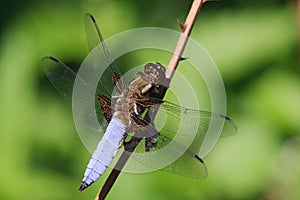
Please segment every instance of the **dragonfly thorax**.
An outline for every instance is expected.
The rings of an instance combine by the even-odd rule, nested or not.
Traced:
[[[144,74],[141,72],[137,72],[137,76],[133,81],[132,80],[128,86],[129,90],[139,95],[140,96],[145,96],[150,90],[153,86],[160,84],[165,80],[165,67],[158,63],[157,64],[149,63],[144,66]]]
[[[121,95],[117,99],[114,108],[114,117],[121,119],[124,124],[129,127],[131,123],[131,116],[134,114],[138,116],[142,114],[145,109],[141,107],[138,103],[139,99],[144,98],[149,95],[149,93],[156,84],[161,82],[165,77],[165,73],[164,75],[165,70],[163,66],[159,64],[152,64],[150,63],[145,66],[145,75],[141,72],[137,72],[137,77],[129,83],[129,85],[121,90]]]
[[[136,94],[141,97],[142,96],[146,94],[152,87],[154,83],[154,81],[153,77],[145,75],[141,73],[137,73],[137,77],[132,81],[130,83],[128,86],[129,90],[135,93]]]

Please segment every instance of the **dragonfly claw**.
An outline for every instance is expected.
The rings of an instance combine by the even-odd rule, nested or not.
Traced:
[[[152,149],[150,148],[156,147],[157,143],[157,137],[161,134],[157,134],[151,137],[147,138],[146,137],[145,147],[145,151],[148,152]]]

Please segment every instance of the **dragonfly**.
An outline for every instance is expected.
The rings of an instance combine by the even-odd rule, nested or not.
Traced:
[[[204,162],[199,152],[205,143],[205,141],[217,141],[219,137],[232,135],[238,130],[233,121],[227,116],[222,114],[206,111],[186,108],[160,98],[158,94],[159,89],[164,88],[163,83],[166,79],[165,74],[166,69],[161,63],[147,63],[144,67],[144,72],[136,72],[136,77],[127,84],[126,84],[119,69],[113,60],[104,41],[104,39],[95,19],[91,14],[86,14],[85,20],[88,43],[90,51],[97,47],[103,50],[105,62],[109,63],[107,69],[99,81],[97,88],[89,84],[87,80],[77,74],[70,68],[62,62],[54,57],[49,56],[42,58],[42,64],[47,76],[56,89],[67,99],[72,99],[72,85],[77,78],[84,83],[84,89],[90,91],[96,91],[94,95],[96,103],[95,108],[98,122],[104,132],[93,153],[87,165],[79,190],[82,191],[95,182],[106,170],[120,149],[124,150],[125,145],[135,138],[139,138],[142,142],[133,150],[137,153],[134,158],[143,165],[190,177],[201,178],[207,176],[207,170]],[[209,127],[213,128],[220,123],[225,124],[220,135],[209,134]],[[171,157],[177,158],[169,164],[159,167],[162,160],[167,160]],[[147,157],[145,152],[158,152],[159,157],[153,158]],[[82,102],[82,116],[93,115],[89,110],[84,110],[84,102]],[[178,135],[182,138],[189,138],[190,143],[187,147],[180,139],[176,139]],[[93,125],[90,124],[88,119],[83,122],[92,129]],[[208,154],[212,147],[208,145],[206,152],[202,155]]]

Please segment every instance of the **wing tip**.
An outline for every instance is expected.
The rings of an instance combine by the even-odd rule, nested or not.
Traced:
[[[94,23],[96,23],[96,21],[92,14],[88,13],[86,13],[85,17],[86,15],[86,17],[91,19],[93,22]]]
[[[194,157],[199,161],[204,164],[204,162],[199,156],[195,154]]]
[[[41,61],[44,62],[44,61],[49,59],[57,63],[61,62],[60,61],[54,57],[52,56],[46,56],[42,58]]]
[[[220,117],[226,120],[231,123],[232,127],[233,125],[234,130],[232,134],[235,134],[238,130],[237,126],[230,117],[226,116],[227,115],[220,114]]]
[[[49,59],[50,59],[58,63],[59,63],[59,60],[54,57],[50,56],[49,55]]]
[[[222,114],[221,115],[220,113],[220,117],[224,118],[224,119],[232,121],[230,120],[232,119],[227,116]]]

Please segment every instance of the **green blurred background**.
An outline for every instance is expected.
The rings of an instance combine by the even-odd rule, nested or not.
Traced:
[[[260,1],[226,0],[218,2],[209,2],[202,8],[191,36],[206,48],[218,66],[223,77],[227,93],[228,105],[228,113],[238,125],[239,131],[235,136],[222,139],[215,147],[213,152],[205,159],[210,174],[207,179],[191,179],[168,173],[158,172],[137,175],[122,173],[109,195],[107,199],[194,199],[216,200],[221,199],[261,199],[265,200],[278,199],[293,200],[300,199],[300,111],[299,42],[297,1],[267,0]],[[184,20],[191,4],[191,0],[155,0],[149,1],[127,0],[92,0],[63,0],[45,1],[29,0],[23,1],[13,0],[7,1],[1,0],[0,25],[1,34],[0,43],[0,178],[0,200],[27,199],[35,200],[58,199],[93,199],[109,173],[81,194],[77,189],[81,181],[84,169],[90,155],[81,143],[74,127],[71,110],[48,81],[41,67],[40,61],[43,56],[52,55],[59,58],[70,66],[77,68],[88,52],[84,29],[83,17],[86,12],[94,14],[104,32],[105,38],[122,31],[138,27],[151,26],[163,27],[178,30],[176,19]],[[149,61],[157,59],[150,56]]]

